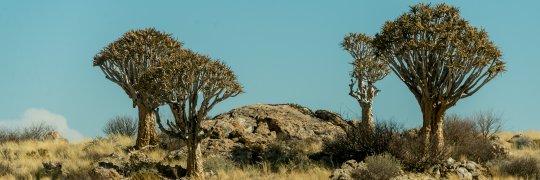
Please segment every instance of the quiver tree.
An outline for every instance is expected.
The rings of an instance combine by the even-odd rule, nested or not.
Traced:
[[[201,141],[209,135],[211,131],[208,131],[202,128],[202,123],[210,110],[217,104],[228,98],[236,96],[242,92],[242,88],[231,69],[220,61],[210,59],[210,58],[187,50],[183,50],[183,54],[176,60],[164,62],[163,66],[152,68],[145,77],[145,82],[154,86],[149,88],[154,89],[155,97],[160,97],[170,108],[174,117],[174,121],[166,121],[167,128],[163,126],[159,117],[157,119],[159,129],[170,136],[179,138],[187,142],[188,148],[188,155],[187,164],[188,176],[197,179],[203,179],[204,177],[201,151],[200,146]]]
[[[140,82],[141,75],[146,72],[149,68],[159,66],[159,62],[177,57],[181,52],[181,43],[173,38],[170,34],[164,33],[151,28],[129,31],[117,40],[111,43],[97,54],[94,58],[93,65],[101,68],[106,78],[120,86],[133,101],[133,107],[137,107],[139,112],[138,134],[137,135],[136,146],[140,148],[149,145],[153,145],[157,144],[157,137],[154,120],[155,116],[154,111],[161,103],[159,98],[152,97],[153,94],[148,92],[153,89],[147,89],[145,84]]]
[[[374,84],[388,75],[390,71],[387,64],[383,58],[376,57],[374,53],[374,49],[372,45],[372,37],[362,34],[351,33],[346,36],[341,44],[342,48],[349,52],[354,59],[352,63],[353,67],[351,74],[351,81],[349,85],[349,95],[357,100],[362,110],[362,124],[370,129],[375,128],[372,111],[372,106],[374,98],[380,90]]]
[[[440,150],[444,146],[443,131],[443,120],[446,110],[453,106],[461,99],[472,95],[505,70],[505,64],[501,60],[501,52],[488,37],[485,30],[475,28],[461,17],[457,8],[442,4],[434,6],[423,4],[419,4],[411,7],[409,12],[405,13],[395,20],[385,23],[380,33],[375,36],[374,43],[376,54],[387,57],[390,68],[414,95],[420,106],[423,116],[423,125],[422,129],[425,149]]]

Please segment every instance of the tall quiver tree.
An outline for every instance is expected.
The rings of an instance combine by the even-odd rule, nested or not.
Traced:
[[[206,118],[209,111],[217,104],[228,98],[236,96],[242,92],[242,87],[231,69],[221,62],[193,52],[189,50],[183,50],[183,54],[176,60],[165,62],[162,67],[156,67],[149,71],[144,82],[150,82],[156,87],[150,89],[159,89],[153,92],[155,97],[161,97],[170,108],[175,119],[173,122],[169,121],[166,122],[167,128],[162,125],[160,118],[157,119],[159,129],[170,136],[179,138],[187,142],[188,148],[188,155],[187,164],[188,176],[195,179],[204,179],[204,175],[200,145],[202,140],[207,137],[211,132],[202,128],[202,123]]]
[[[350,53],[354,60],[351,64],[353,65],[353,69],[351,72],[351,81],[349,85],[349,95],[356,99],[361,107],[362,115],[362,124],[370,129],[374,129],[374,123],[372,111],[373,100],[380,90],[374,84],[388,75],[390,71],[386,62],[383,58],[375,57],[374,50],[372,43],[373,38],[367,35],[363,34],[350,33],[349,35],[345,36],[343,41],[341,44],[342,48]]]
[[[433,6],[425,4],[419,4],[410,7],[410,11],[405,13],[395,20],[385,23],[380,33],[375,36],[374,43],[377,54],[387,57],[391,69],[405,84],[414,95],[420,106],[423,116],[423,125],[422,129],[424,140],[425,150],[441,150],[444,145],[443,128],[443,120],[446,110],[453,106],[461,99],[472,95],[505,70],[505,64],[501,60],[502,53],[489,39],[485,30],[475,28],[460,16],[458,9],[445,4]]]
[[[120,86],[133,101],[133,107],[138,107],[139,114],[138,132],[136,142],[136,146],[140,148],[149,145],[154,145],[158,143],[155,125],[155,115],[154,110],[162,103],[159,98],[152,97],[153,93],[149,93],[154,89],[148,89],[140,80],[142,76],[149,68],[159,66],[158,62],[177,57],[181,52],[181,42],[174,39],[171,35],[152,28],[137,30],[130,30],[117,40],[111,43],[96,55],[93,62],[94,66],[99,66],[104,73],[106,78]]]

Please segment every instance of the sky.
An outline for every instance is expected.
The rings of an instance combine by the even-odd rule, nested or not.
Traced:
[[[244,87],[245,93],[218,104],[210,114],[214,115],[247,105],[261,103],[297,103],[313,109],[326,109],[340,113],[347,118],[360,118],[360,108],[356,101],[347,94],[352,57],[338,46],[343,37],[350,32],[366,33],[372,35],[379,31],[385,21],[393,20],[408,10],[409,6],[421,2],[436,4],[443,1],[407,1],[401,0],[361,1],[347,0],[325,1],[252,0],[232,1],[131,1],[124,0],[66,1],[0,1],[0,127],[14,127],[27,125],[39,121],[46,121],[56,127],[62,135],[75,140],[103,135],[102,128],[109,119],[118,115],[136,116],[137,110],[133,108],[132,102],[119,86],[106,79],[100,69],[91,65],[94,55],[128,30],[152,27],[171,34],[184,43],[184,47],[221,60],[231,67]],[[540,130],[540,116],[538,112],[540,99],[540,76],[538,54],[540,47],[540,10],[540,1],[477,1],[459,0],[446,2],[459,8],[463,17],[476,27],[485,28],[490,38],[503,51],[503,59],[507,64],[507,72],[490,82],[474,95],[461,101],[447,112],[468,116],[480,111],[492,110],[501,116],[506,131]],[[378,119],[394,120],[407,127],[421,126],[421,112],[413,96],[403,83],[392,74],[377,83],[381,92],[375,99],[373,112]]]

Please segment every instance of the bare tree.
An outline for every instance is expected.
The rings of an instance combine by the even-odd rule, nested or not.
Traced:
[[[188,146],[188,157],[187,164],[188,176],[197,179],[204,179],[202,156],[200,145],[201,141],[209,135],[210,131],[206,131],[201,127],[204,120],[208,113],[215,105],[224,100],[242,93],[242,88],[233,72],[226,65],[221,62],[193,52],[189,50],[183,50],[183,55],[176,60],[164,62],[163,66],[151,68],[144,77],[146,88],[153,89],[154,96],[163,99],[170,108],[174,117],[175,121],[166,121],[168,128],[164,128],[159,117],[157,121],[161,131],[171,136],[179,138],[185,141]]]
[[[108,135],[120,135],[129,136],[131,137],[136,135],[137,131],[137,125],[133,118],[129,116],[116,116],[108,121],[104,128],[103,127],[103,132]]]
[[[474,117],[477,127],[478,127],[481,134],[484,139],[487,140],[493,136],[500,131],[502,124],[502,120],[500,116],[496,114],[492,111],[483,111],[485,112],[480,112],[476,113]]]
[[[357,100],[362,110],[362,123],[371,130],[375,127],[372,111],[372,106],[374,98],[380,90],[374,84],[388,75],[390,71],[387,64],[383,58],[376,57],[374,53],[374,49],[372,46],[372,42],[373,38],[367,35],[363,34],[350,33],[349,35],[345,36],[341,45],[354,59],[352,63],[353,67],[353,71],[351,73],[351,81],[349,85],[349,95]]]
[[[174,58],[180,53],[182,44],[170,35],[152,28],[146,29],[129,31],[117,40],[111,43],[96,55],[93,62],[94,66],[99,66],[104,73],[106,78],[120,86],[133,101],[133,107],[138,107],[139,115],[138,133],[137,135],[136,146],[140,148],[149,145],[153,145],[157,144],[157,135],[154,121],[155,117],[154,111],[161,103],[158,98],[152,97],[148,91],[152,91],[152,89],[145,89],[139,80],[142,74],[146,72],[150,67],[154,67],[159,65],[158,61],[162,61]]]
[[[446,110],[453,106],[461,99],[472,95],[505,70],[505,64],[501,59],[502,53],[489,38],[486,31],[472,26],[460,16],[458,9],[445,4],[433,6],[426,4],[419,4],[411,7],[409,12],[405,13],[395,20],[386,22],[381,31],[375,36],[374,43],[376,54],[388,57],[388,62],[391,69],[413,94],[418,102],[423,114],[423,125],[422,129],[425,151],[430,147],[440,151],[444,145],[443,130],[443,121]]]

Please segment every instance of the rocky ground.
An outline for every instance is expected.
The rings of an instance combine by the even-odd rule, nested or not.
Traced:
[[[324,110],[313,110],[294,104],[256,104],[235,109],[219,115],[204,123],[204,128],[211,132],[210,136],[202,142],[203,156],[207,159],[222,159],[227,163],[234,163],[238,164],[268,161],[262,152],[266,151],[278,145],[284,151],[299,151],[304,154],[315,154],[321,151],[323,143],[345,133],[346,129],[353,125],[355,121],[345,121],[336,113]],[[182,143],[165,138],[159,147],[149,147],[139,150],[135,150],[125,143],[115,144],[117,140],[96,139],[81,146],[69,145],[59,134],[52,134],[48,140],[53,142],[54,146],[67,146],[63,149],[71,148],[82,153],[64,152],[68,155],[62,155],[62,148],[45,150],[51,155],[43,155],[43,160],[35,168],[35,177],[70,179],[70,174],[89,167],[87,175],[77,176],[93,179],[180,179],[187,173],[184,168],[186,149],[180,148]],[[449,158],[429,168],[426,172],[416,173],[400,171],[400,175],[394,179],[492,179],[491,166],[482,165],[473,161]],[[351,173],[366,168],[366,163],[351,160],[344,163],[324,178],[345,180],[352,179]],[[42,147],[35,150],[30,149],[24,151],[7,154],[3,153],[3,157],[8,159],[17,158],[19,153],[29,156],[40,156]],[[87,159],[87,165],[70,165],[66,163],[69,158]],[[508,147],[499,143],[493,143],[494,148],[503,154],[508,152]],[[220,175],[214,170],[210,170],[205,173],[208,178],[220,179]],[[2,151],[11,150],[7,147],[0,147]],[[21,166],[11,167],[14,172]],[[503,142],[494,138],[493,142]],[[514,136],[511,141],[520,137]],[[0,177],[4,175],[0,170]],[[11,176],[17,178],[20,176]]]

